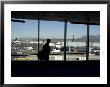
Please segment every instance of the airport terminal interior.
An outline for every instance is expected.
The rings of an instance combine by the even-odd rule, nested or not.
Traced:
[[[100,76],[100,11],[12,11],[11,14],[11,76],[14,77],[38,77],[51,76],[55,77],[59,76],[63,77],[67,76],[82,77],[95,77],[93,76],[98,77]],[[48,46],[49,50],[45,51],[43,50],[47,44],[49,38],[50,42],[48,44]],[[44,58],[42,60],[39,56],[40,53],[44,53],[40,55]]]
[[[37,53],[43,49],[44,44],[45,44],[47,39],[51,39],[51,41],[49,44],[50,48],[49,61],[70,61],[89,60],[100,60],[100,16],[100,12],[93,12],[95,11],[89,12],[83,12],[79,11],[71,12],[34,12],[16,11],[12,11],[11,25],[12,31],[11,36],[12,34],[11,43],[11,60],[14,61],[38,61],[38,58]]]

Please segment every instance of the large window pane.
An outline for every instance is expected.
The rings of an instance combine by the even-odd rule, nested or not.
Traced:
[[[36,20],[30,20],[20,19],[16,19],[18,20],[25,21],[25,23],[17,21],[15,22],[12,21],[11,24],[11,50],[12,60],[27,60],[25,61],[30,60],[38,60],[36,55],[38,51],[38,43],[37,38],[38,32],[37,28],[38,24],[37,26],[38,21]],[[14,20],[16,20],[15,18]]]
[[[89,48],[90,48],[89,51],[89,60],[99,60],[100,58],[100,26],[96,25],[91,25],[90,28],[90,37],[89,35],[90,40],[89,45],[90,43]]]
[[[87,33],[87,26],[82,24],[74,24],[68,23],[67,32],[66,47],[66,61],[72,61],[81,60],[85,60],[86,58],[86,47]]]
[[[60,61],[64,60],[64,22],[52,21],[45,21],[41,20],[40,23],[40,37],[39,46],[39,50],[42,50],[44,45],[45,44],[47,39],[51,39],[51,41],[49,45],[50,45],[50,51],[49,60],[52,61]]]

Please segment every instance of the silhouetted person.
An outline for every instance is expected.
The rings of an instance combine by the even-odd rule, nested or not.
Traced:
[[[49,39],[47,39],[47,41],[43,47],[43,49],[36,55],[38,55],[38,59],[42,61],[42,60],[47,61],[49,61],[50,48],[49,44],[51,40]]]
[[[49,44],[51,40],[49,39],[47,39],[47,41],[43,47],[44,56],[46,61],[49,61],[50,47]]]

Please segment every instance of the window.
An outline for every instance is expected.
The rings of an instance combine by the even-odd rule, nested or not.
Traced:
[[[52,61],[60,61],[64,60],[64,22],[54,21],[48,21],[40,20],[40,37],[39,46],[39,50],[42,50],[45,43],[46,43],[47,39],[51,39],[51,41],[49,45],[50,45],[50,51],[49,60]]]
[[[66,47],[67,51],[66,49],[66,60],[69,61],[70,61],[85,60],[86,58],[86,47],[87,33],[87,29],[86,25],[82,24],[73,24],[69,22],[68,23],[67,32]]]
[[[100,58],[100,26],[96,25],[92,25],[90,26],[90,30],[89,43],[89,60],[99,60]]]
[[[69,61],[73,61],[86,60],[88,57],[90,61],[91,60],[99,60],[100,58],[100,29],[99,25],[91,25],[87,26],[87,20],[88,12],[82,12],[75,11],[77,12],[68,12],[67,16],[68,15],[70,17],[65,16],[66,12],[27,12],[26,15],[26,19],[18,19],[12,18],[11,21],[11,26],[12,30],[11,35],[12,33],[11,42],[11,50],[12,60],[37,60],[38,62],[38,53],[42,51],[43,47],[47,41],[47,39],[50,39],[51,41],[49,44],[50,48],[49,61],[65,61],[63,60]],[[92,21],[96,20],[97,23],[95,24],[98,24],[97,20],[99,17],[99,12],[90,12],[92,13],[88,15],[93,15],[89,17],[92,18],[94,18],[96,15],[96,19],[93,20],[91,19]],[[27,19],[28,16],[31,20]],[[16,12],[12,14],[15,15]],[[67,17],[67,19],[65,19],[63,18]],[[76,25],[75,23],[74,21],[76,21]],[[77,21],[81,21],[80,23]],[[76,15],[79,14],[79,16]],[[78,17],[82,16],[81,17],[81,18]],[[34,18],[35,16],[35,20]]]
[[[15,20],[11,22],[11,54],[12,60],[37,60],[37,59],[36,55],[33,55],[38,53],[38,42],[37,37],[38,33],[37,28],[37,22],[38,22],[37,20],[33,20],[19,19],[12,19]],[[19,21],[25,21],[24,23]]]

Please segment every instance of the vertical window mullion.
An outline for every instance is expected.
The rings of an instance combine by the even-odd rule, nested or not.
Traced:
[[[86,60],[90,59],[89,58],[89,27],[90,29],[89,20],[89,13],[87,16],[87,39],[86,43],[87,41],[86,53]]]
[[[40,29],[40,11],[39,13],[38,16],[39,14],[38,19],[38,53],[39,51],[39,41]]]
[[[89,58],[89,25],[87,25],[87,45],[86,56],[87,61]]]
[[[67,28],[67,20],[65,18],[64,29],[64,61],[66,61],[66,40]]]

